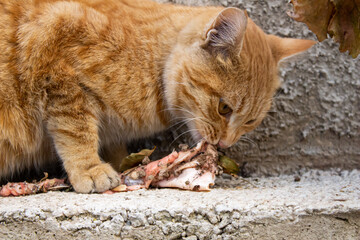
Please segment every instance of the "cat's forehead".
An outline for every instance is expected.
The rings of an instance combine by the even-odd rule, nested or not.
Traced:
[[[254,52],[248,53],[248,48],[244,52],[237,61],[234,61],[231,67],[225,67],[219,63],[216,59],[212,58],[205,54],[198,54],[184,65],[184,71],[195,83],[200,85],[205,88],[211,88],[218,97],[226,98],[232,104],[238,104],[246,100],[246,98],[268,98],[272,95],[274,82],[276,82],[275,75],[277,67],[275,63],[271,61],[271,56]]]

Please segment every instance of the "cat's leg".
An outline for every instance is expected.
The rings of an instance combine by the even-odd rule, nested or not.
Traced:
[[[75,190],[82,193],[97,192],[102,192],[119,185],[120,181],[117,172],[112,168],[110,164],[103,162],[98,155],[99,146],[98,127],[97,106],[95,101],[86,94],[87,89],[82,87],[68,79],[62,82],[58,87],[52,87],[48,89],[49,97],[49,103],[47,108],[48,120],[48,129],[54,141],[56,150],[62,161],[71,183]]]
[[[128,156],[127,147],[126,149],[126,144],[112,144],[114,145],[110,145],[103,148],[102,153],[103,157],[106,162],[110,163],[113,168],[117,171],[119,172],[120,170],[120,166],[121,162],[124,157]]]

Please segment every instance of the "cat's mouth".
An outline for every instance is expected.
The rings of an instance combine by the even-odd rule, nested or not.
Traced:
[[[192,131],[191,130],[192,138],[196,143],[203,141],[204,141],[211,144],[215,145],[221,148],[228,148],[228,145],[224,144],[225,143],[221,141],[217,142],[213,142],[209,140],[205,135],[205,137],[201,134],[199,130],[196,129]]]
[[[229,144],[222,140],[220,140],[217,145],[219,148],[225,149],[230,147],[231,146],[233,145],[231,144]]]
[[[217,142],[211,141],[205,132],[200,128],[196,127],[196,124],[190,123],[189,122],[188,127],[190,130],[191,136],[194,142],[195,141],[197,143],[201,141],[204,141],[211,144],[216,145],[219,143]]]

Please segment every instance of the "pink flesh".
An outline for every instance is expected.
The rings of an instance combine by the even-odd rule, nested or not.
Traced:
[[[204,145],[204,142],[199,142],[196,147],[193,149],[183,152],[179,152],[179,156],[168,168],[170,169],[184,161],[191,159],[193,157],[201,151]]]
[[[196,156],[193,160],[182,165],[175,170],[175,172],[181,172],[180,175],[171,177],[167,179],[162,180],[153,184],[159,187],[171,187],[183,189],[187,190],[204,191],[209,191],[211,186],[213,186],[215,182],[215,174],[217,171],[217,164],[216,162],[217,158],[217,154],[216,149],[212,146],[207,145],[205,149],[206,155],[205,159],[201,160]],[[199,161],[202,161],[202,167]]]
[[[161,167],[164,167],[168,165],[166,164],[170,164],[180,158],[179,154],[176,152],[172,152],[171,154],[159,160],[152,162],[151,162],[147,165],[145,170],[146,176],[153,176],[154,177],[158,174],[161,169]],[[147,189],[150,185],[153,179],[146,179],[146,177],[145,178],[145,186]]]
[[[5,197],[10,196],[14,196],[27,195],[34,194],[40,192],[45,192],[53,190],[57,190],[69,188],[70,186],[64,183],[65,179],[59,179],[53,178],[55,179],[47,179],[36,183],[18,182],[12,183],[14,182],[10,182],[0,188],[0,196]]]

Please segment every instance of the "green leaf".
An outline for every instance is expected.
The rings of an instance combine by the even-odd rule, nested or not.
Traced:
[[[154,151],[156,148],[155,146],[154,148],[150,150],[148,149],[144,149],[137,153],[133,153],[123,159],[122,160],[120,164],[120,172],[122,172],[126,170],[134,167],[142,163],[142,162],[145,157],[149,157]]]
[[[223,169],[224,172],[229,174],[233,174],[237,175],[240,170],[239,167],[235,161],[235,160],[232,159],[226,156],[220,156],[218,163]]]

